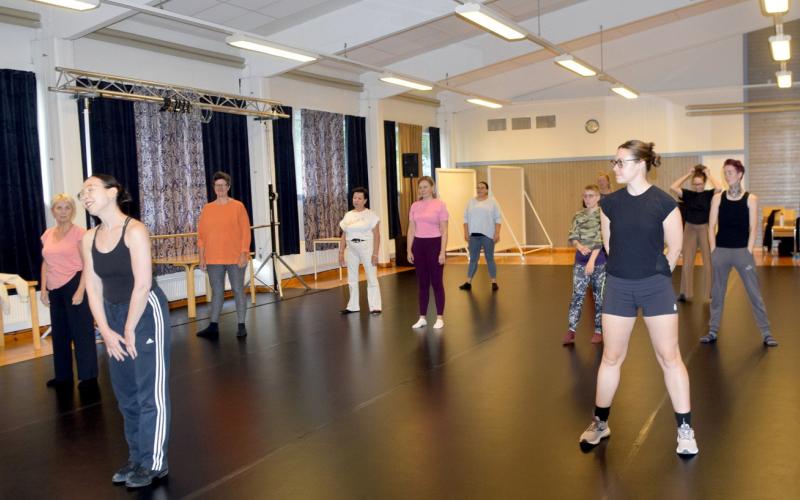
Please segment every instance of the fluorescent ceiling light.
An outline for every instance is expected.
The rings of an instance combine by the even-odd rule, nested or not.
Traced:
[[[467,98],[466,101],[473,104],[490,108],[495,109],[502,108],[502,105],[498,103],[479,98]]]
[[[253,38],[240,34],[235,34],[226,38],[226,42],[230,45],[235,47],[258,52],[274,56],[301,62],[311,62],[317,60],[317,57],[306,53],[302,53],[293,49],[291,50],[269,43],[259,39]]]
[[[638,94],[635,92],[624,86],[611,87],[611,90],[617,94],[627,99],[634,99],[638,98]]]
[[[390,75],[385,75],[380,78],[381,81],[392,84],[406,87],[411,88],[417,90],[428,91],[432,90],[433,87],[429,85],[420,83],[405,79]]]
[[[764,11],[768,14],[779,14],[786,13],[789,9],[789,0],[762,0],[762,4]]]
[[[782,70],[775,73],[777,79],[777,83],[779,88],[791,88],[793,84],[792,79],[792,71]]]
[[[456,7],[455,12],[459,15],[500,36],[508,40],[519,40],[525,38],[525,34],[518,30],[510,26],[514,24],[504,19],[497,14],[476,3],[469,3]]]
[[[791,55],[790,43],[791,39],[790,35],[780,34],[778,35],[770,36],[769,41],[771,48],[772,58],[776,61],[786,61],[790,59]]]
[[[563,67],[580,75],[585,77],[597,75],[596,71],[578,61],[570,54],[562,54],[554,59],[555,62]]]
[[[37,2],[79,11],[85,11],[97,8],[100,4],[100,0],[33,0]]]

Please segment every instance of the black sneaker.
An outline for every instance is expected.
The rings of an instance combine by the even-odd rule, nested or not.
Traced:
[[[471,283],[467,282],[466,282],[460,286],[459,285],[459,289],[468,291],[472,289]]]
[[[202,330],[196,333],[196,336],[206,338],[213,339],[218,338],[219,334],[219,327],[215,324],[210,324],[209,326]]]
[[[708,334],[703,336],[699,339],[700,343],[709,344],[715,343],[717,340],[717,336],[714,332],[709,332]]]
[[[244,324],[239,324],[237,329],[237,333],[236,336],[240,338],[246,337],[248,333]]]
[[[347,309],[344,309],[339,312],[343,315],[346,315],[360,312]]]
[[[112,484],[121,484],[126,482],[135,472],[138,466],[138,465],[132,462],[127,462],[124,466],[114,473],[112,477]]]
[[[779,345],[776,339],[770,335],[767,335],[763,337],[763,344],[768,347],[776,347]]]
[[[137,466],[134,472],[129,476],[125,482],[125,486],[132,489],[145,487],[151,485],[154,479],[162,479],[168,475],[168,468],[161,471],[156,471],[145,468],[141,466]]]
[[[499,290],[499,286],[498,285],[496,282],[493,282],[491,287],[492,291],[495,291]]]
[[[686,296],[682,293],[677,297],[677,302],[686,303],[687,301],[687,300]]]

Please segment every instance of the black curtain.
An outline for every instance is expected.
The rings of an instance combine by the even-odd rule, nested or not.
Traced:
[[[93,173],[102,173],[114,176],[131,194],[132,200],[126,210],[131,217],[140,219],[140,202],[135,119],[133,102],[114,99],[98,98],[89,101],[89,125]],[[85,130],[83,116],[86,101],[79,98],[78,103],[82,159],[84,179],[87,177],[87,167],[85,153]]]
[[[387,204],[389,223],[389,238],[392,239],[401,234],[401,229],[399,211],[397,176],[396,133],[396,125],[394,121],[384,121],[385,159],[385,164],[387,184]]]
[[[430,159],[432,177],[436,180],[436,168],[440,168],[441,164],[440,143],[440,130],[436,127],[429,127]]]
[[[353,208],[350,192],[357,187],[369,188],[367,150],[366,125],[366,118],[357,116],[345,115],[345,128],[347,156],[348,180],[348,208]]]
[[[202,124],[203,153],[206,178],[207,195],[209,202],[215,199],[212,176],[215,172],[221,171],[230,175],[232,180],[229,195],[244,204],[252,225],[253,218],[247,123],[247,117],[228,113],[217,112],[213,114],[210,122]],[[255,247],[255,239],[251,237],[251,252]]]
[[[37,122],[37,98],[36,79],[34,73],[14,70],[0,70],[0,194],[0,210],[3,220],[3,228],[0,232],[0,272],[19,275],[26,280],[40,280],[41,246],[40,237],[46,228],[45,205],[43,194]]]
[[[278,198],[277,203],[278,216],[280,223],[279,227],[280,253],[284,255],[300,254],[299,220],[296,183],[293,138],[293,129],[292,108],[284,105],[281,110],[290,118],[281,118],[272,122],[274,159]]]

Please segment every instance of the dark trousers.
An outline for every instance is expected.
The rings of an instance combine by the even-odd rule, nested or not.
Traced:
[[[418,284],[419,300],[419,311],[422,316],[427,314],[429,299],[430,287],[433,286],[437,315],[443,315],[445,303],[445,296],[443,284],[443,265],[438,263],[438,257],[441,249],[442,237],[428,238],[421,238],[415,237],[412,244],[412,251]]]
[[[169,373],[170,327],[168,320],[169,312],[166,297],[160,289],[154,286],[148,296],[147,305],[135,329],[135,343],[138,356],[134,360],[127,356],[121,362],[109,357],[109,368],[112,386],[124,419],[124,431],[129,450],[129,460],[151,470],[159,471],[167,469],[167,447],[169,438],[170,418]],[[123,335],[129,307],[128,303],[115,304],[105,303],[105,311],[109,327],[118,334]]]
[[[81,274],[79,271],[70,281],[61,287],[48,292],[49,297],[53,348],[53,358],[55,378],[60,381],[73,381],[72,345],[74,345],[75,358],[77,366],[78,379],[85,380],[97,377],[98,369],[93,320],[88,304],[88,300],[85,296],[81,304],[73,305],[72,298],[80,284]]]

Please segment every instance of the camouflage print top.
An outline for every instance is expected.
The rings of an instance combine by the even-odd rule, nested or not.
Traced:
[[[588,212],[582,209],[574,214],[572,224],[569,234],[568,241],[576,240],[585,246],[593,250],[598,248],[602,249],[595,262],[597,265],[606,261],[602,243],[600,210],[598,209],[593,212]],[[583,263],[588,262],[590,256],[583,256],[580,252],[576,252],[576,262]]]

